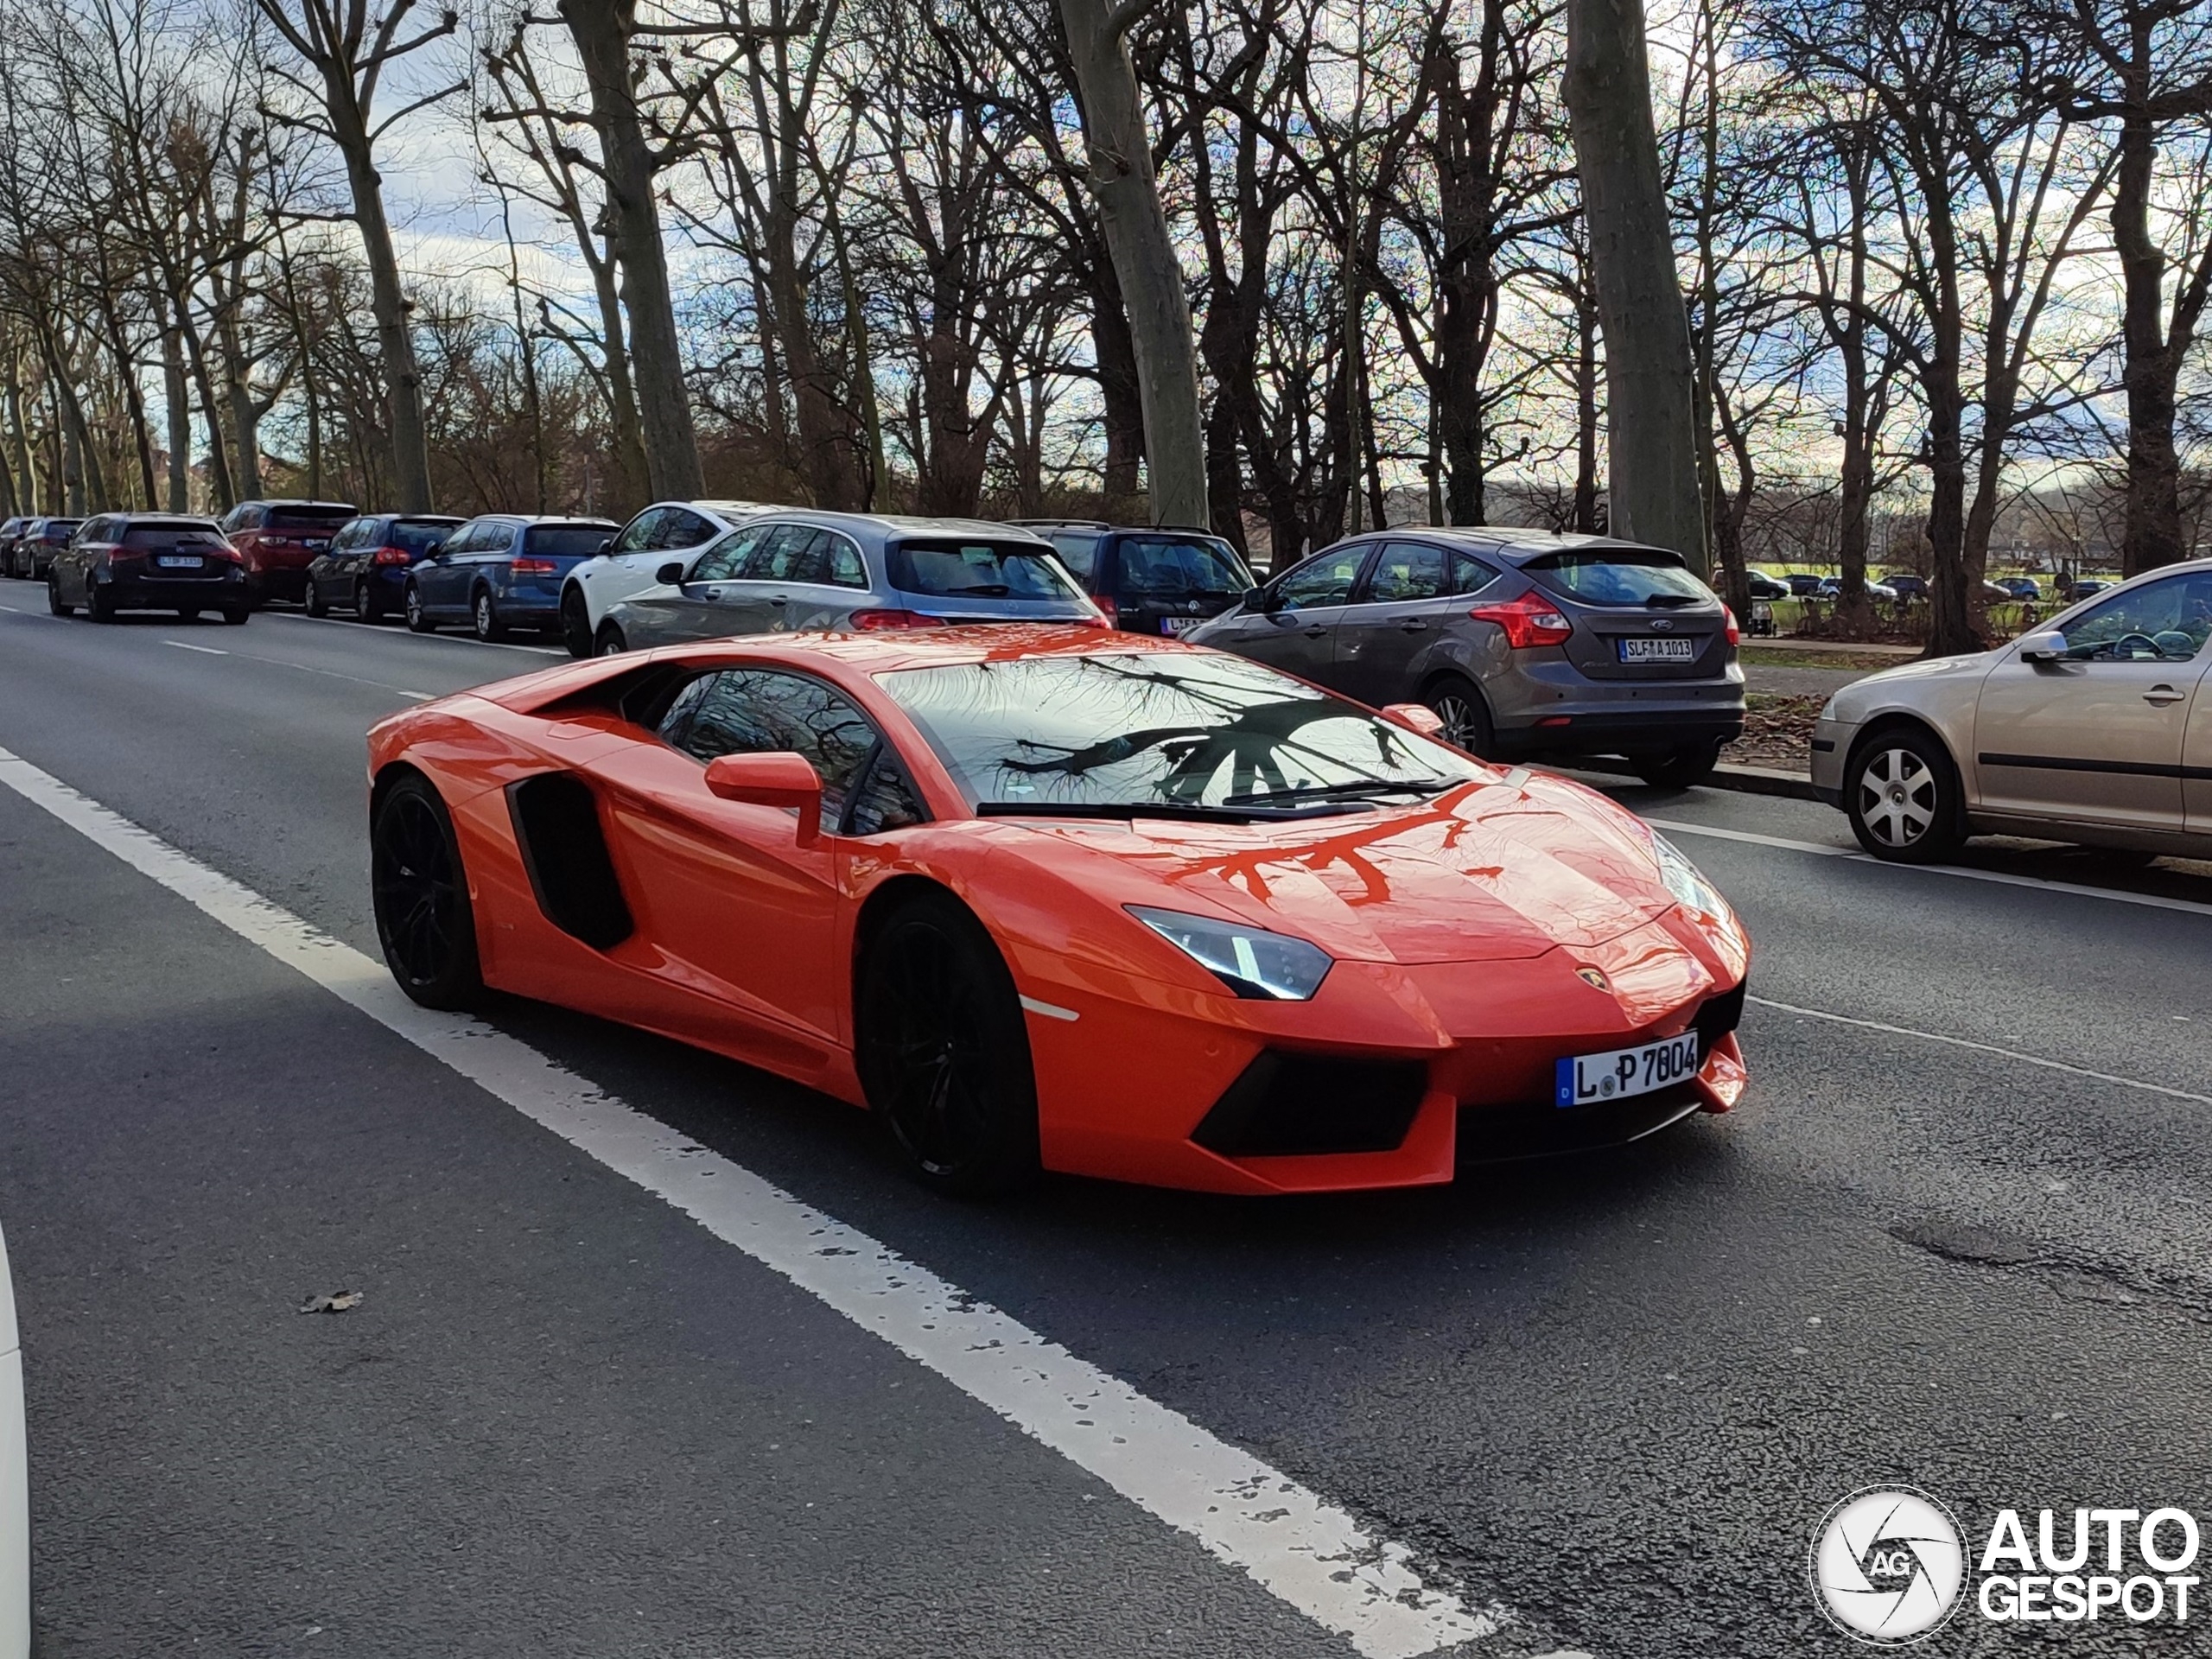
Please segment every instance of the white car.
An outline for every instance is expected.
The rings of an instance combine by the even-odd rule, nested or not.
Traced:
[[[731,499],[655,503],[636,515],[609,541],[604,551],[574,568],[563,582],[559,613],[563,640],[572,657],[591,657],[596,632],[611,606],[655,584],[655,572],[665,560],[701,546],[762,512],[776,510],[768,505]]]
[[[22,1367],[11,1279],[9,1273],[4,1241],[0,1239],[0,1659],[28,1659],[30,1645],[27,1446]]]

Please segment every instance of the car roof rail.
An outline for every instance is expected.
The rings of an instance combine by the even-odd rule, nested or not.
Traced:
[[[1029,527],[1058,526],[1107,530],[1115,528],[1110,523],[1103,520],[1084,518],[1046,517],[1043,518],[1013,518],[1001,521],[1010,527]]]

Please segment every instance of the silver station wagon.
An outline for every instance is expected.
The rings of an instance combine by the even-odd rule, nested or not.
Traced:
[[[1723,744],[1740,732],[1745,710],[1735,618],[1675,553],[1597,537],[1503,528],[1405,528],[1357,537],[1325,550],[1246,595],[1239,607],[1184,635],[1187,639],[1266,662],[1370,705],[1421,702],[1442,718],[1447,740],[1486,759],[1622,754],[1648,782],[1680,787],[1710,775]]]
[[[705,639],[813,629],[867,631],[981,622],[1059,621],[1104,626],[1104,616],[1065,571],[1050,543],[1023,530],[983,521],[810,512],[780,512],[764,515],[659,568],[656,584],[613,605],[596,629],[594,650],[601,655]]]

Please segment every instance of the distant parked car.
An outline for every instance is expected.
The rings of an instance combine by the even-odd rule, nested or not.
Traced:
[[[1746,573],[1750,595],[1753,600],[1769,601],[1790,597],[1792,590],[1788,583],[1758,569],[1751,569]]]
[[[571,570],[563,582],[560,607],[563,639],[573,657],[592,656],[599,626],[612,605],[655,585],[657,571],[671,559],[696,550],[772,507],[731,499],[658,502],[635,515],[599,552]]]
[[[557,628],[562,582],[569,571],[601,549],[616,527],[613,520],[497,514],[480,516],[454,531],[437,550],[410,568],[401,598],[408,626],[417,632],[434,632],[442,623],[466,621],[481,640],[497,640],[512,627]]]
[[[1017,526],[1033,530],[1050,541],[1064,563],[1117,628],[1149,635],[1179,636],[1230,607],[1255,583],[1251,570],[1226,541],[1205,531],[1166,528],[1121,528],[1095,521],[1015,520]]]
[[[2042,588],[2034,579],[2022,576],[1996,578],[1996,584],[2005,591],[2012,599],[2021,601],[2037,601],[2043,597]]]
[[[1929,590],[1927,579],[1913,573],[1886,573],[1880,579],[1897,597],[1908,600],[1926,600]]]
[[[1802,598],[1817,596],[1824,581],[1834,580],[1807,573],[1791,572],[1785,578],[1790,596]]]
[[[1900,589],[1887,582],[1869,578],[1866,582],[1866,591],[1870,598],[1877,601],[1893,601],[1900,598]],[[1840,577],[1831,576],[1821,579],[1814,596],[1831,601],[1840,600],[1842,594]]]
[[[598,628],[600,654],[711,638],[817,629],[868,631],[930,627],[969,622],[1058,621],[1104,624],[1100,609],[1076,586],[1048,542],[1025,530],[975,520],[779,511],[734,530],[689,559],[671,558],[661,567],[658,583],[613,606]]]
[[[453,516],[383,514],[359,517],[343,524],[334,536],[327,550],[308,564],[303,601],[308,615],[322,618],[334,602],[349,607],[359,620],[373,623],[402,610],[407,570],[438,549],[454,530],[468,521]]]
[[[2070,580],[2060,578],[2056,585],[2061,597],[2072,603],[2103,592],[2114,585],[2109,582],[2086,578]]]
[[[228,623],[243,624],[251,607],[242,560],[212,519],[159,513],[130,512],[99,515],[85,522],[67,546],[55,554],[47,575],[50,611],[57,616],[68,616],[80,605],[92,622],[105,623],[124,610],[168,610],[188,620],[208,610],[219,611]]]
[[[10,574],[27,580],[44,581],[55,555],[67,545],[84,520],[72,518],[34,518],[25,520],[10,552]]]
[[[257,606],[273,599],[300,601],[305,594],[307,567],[326,550],[335,530],[356,515],[357,508],[344,503],[278,499],[245,501],[235,506],[220,520],[220,528],[245,560],[248,586]]]
[[[20,515],[9,518],[0,524],[0,575],[12,575],[15,545],[23,528],[29,521],[28,517]]]
[[[1248,594],[1236,607],[1185,636],[1190,640],[1272,664],[1374,707],[1418,701],[1441,718],[1446,740],[1486,759],[1619,753],[1653,785],[1686,786],[1711,774],[1723,744],[1740,733],[1745,713],[1744,673],[1736,660],[1738,620],[1676,553],[1603,537],[1505,529],[1408,529],[1375,532],[1330,547]]]

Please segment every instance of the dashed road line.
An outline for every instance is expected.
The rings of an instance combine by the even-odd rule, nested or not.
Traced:
[[[469,634],[438,632],[417,634],[409,630],[406,637],[483,648],[500,649],[569,659],[571,654],[564,647],[524,645],[510,641],[480,640]],[[365,624],[334,618],[313,618],[300,613],[262,611],[256,614],[264,620],[339,627],[356,632],[365,631]],[[384,637],[391,631],[380,629],[367,630],[377,637]]]
[[[423,1010],[399,993],[384,966],[3,748],[0,783],[540,1125],[638,1185],[988,1408],[1373,1659],[1413,1659],[1491,1635],[1512,1619],[1501,1606],[1477,1606],[1423,1579],[1405,1545],[1376,1536],[1341,1507],[866,1235],[803,1203],[731,1160],[680,1135],[512,1036],[473,1019]]]
[[[228,656],[230,652],[216,648],[172,639],[163,639],[162,643],[171,647],[194,652],[220,657]]]

